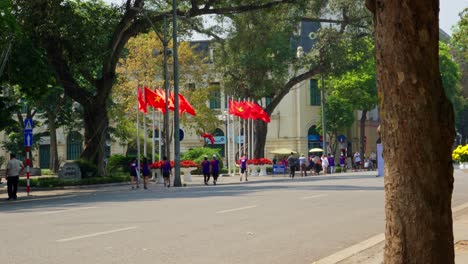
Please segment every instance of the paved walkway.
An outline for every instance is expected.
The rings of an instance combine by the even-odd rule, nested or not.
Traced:
[[[73,186],[57,188],[32,188],[29,196],[27,195],[25,187],[20,187],[18,193],[18,201],[22,201],[48,198],[72,195],[76,195],[97,192],[111,192],[125,190],[131,187],[128,181],[127,183],[121,183],[101,184],[93,185]],[[218,185],[239,184],[248,184],[257,182],[280,181],[290,180],[289,179],[288,175],[278,174],[279,175],[256,176],[250,176],[248,182],[242,181],[241,183],[237,174],[234,176],[222,176],[218,178]],[[203,176],[199,175],[192,175],[192,182],[184,181],[183,182],[187,187],[196,186],[204,186],[203,180]],[[306,179],[312,177],[320,179],[357,174],[354,172],[351,173],[344,173],[340,174],[312,176],[304,177],[296,176],[294,180]],[[4,203],[8,203],[7,198],[6,182],[3,178],[3,184],[0,185],[0,204]],[[150,184],[149,188],[160,188],[163,184],[152,181]],[[377,172],[359,172],[361,175],[364,174],[372,175]],[[212,177],[210,180],[210,185],[212,185]]]

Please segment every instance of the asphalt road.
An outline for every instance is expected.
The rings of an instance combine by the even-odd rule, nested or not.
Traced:
[[[117,190],[109,192],[88,193],[71,197],[59,197],[52,199],[20,201],[0,204],[0,263],[8,264],[101,263],[191,263],[195,264],[228,263],[310,263],[371,237],[384,231],[384,202],[383,179],[369,174],[359,174],[331,177],[310,177],[302,179],[244,183],[224,185],[165,189],[161,186],[152,185],[150,190]],[[453,207],[468,202],[468,175],[456,171]]]

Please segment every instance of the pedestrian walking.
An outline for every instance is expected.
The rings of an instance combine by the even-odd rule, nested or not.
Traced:
[[[315,172],[316,175],[319,175],[321,168],[321,160],[319,156],[318,155],[314,155],[313,159]]]
[[[206,156],[205,154],[204,159],[201,164],[202,168],[202,172],[204,177],[204,184],[207,185],[210,179],[210,162],[207,155]]]
[[[287,159],[288,166],[290,169],[290,175],[289,173],[290,178],[294,178],[295,174],[296,166],[296,157],[295,159],[294,155],[292,151],[290,155]]]
[[[343,173],[345,169],[346,159],[343,153],[342,155],[341,153],[339,162],[341,169],[341,173]]]
[[[216,184],[219,174],[219,160],[217,158],[216,154],[213,154],[212,160],[211,163],[211,173],[213,177],[213,185],[217,185]]]
[[[361,169],[361,162],[362,162],[360,153],[358,151],[354,154],[355,170],[358,171]]]
[[[322,164],[323,174],[326,175],[327,173],[328,165],[329,167],[328,157],[324,155],[323,154],[321,160]]]
[[[141,166],[141,174],[143,175],[143,179],[144,189],[148,189],[147,187],[149,179],[148,179],[151,173],[149,166],[149,163],[146,157],[144,157]]]
[[[330,169],[330,173],[333,174],[335,173],[335,160],[333,155],[329,154],[328,155],[328,161],[329,165],[328,163]]]
[[[377,158],[377,156],[375,152],[373,151],[372,151],[369,157],[372,166],[371,167],[372,170],[376,170]]]
[[[130,166],[130,171],[131,187],[132,189],[139,188],[138,171],[137,159],[135,158],[134,157],[131,161]]]
[[[239,160],[241,172],[240,179],[241,182],[244,175],[245,178],[245,181],[248,181],[247,174],[247,158],[244,153]]]
[[[314,158],[314,155],[309,155],[308,167],[310,171],[310,175],[314,175],[315,165],[313,158]]]
[[[301,156],[299,158],[299,164],[301,177],[307,176],[307,172],[306,159],[304,155],[302,153]]]
[[[170,161],[168,160],[166,156],[164,156],[163,159],[163,163],[161,168],[164,181],[164,187],[170,188],[170,183],[171,169],[172,169]]]
[[[10,154],[10,159],[7,164],[6,173],[7,186],[8,194],[8,199],[6,200],[16,200],[17,198],[17,191],[18,187],[19,177],[23,172],[24,166],[22,162],[16,159],[16,155],[13,153]]]

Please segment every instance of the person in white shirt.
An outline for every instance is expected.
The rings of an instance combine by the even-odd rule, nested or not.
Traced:
[[[327,170],[329,165],[329,162],[327,156],[323,155],[321,159],[322,163],[323,173],[325,175],[327,174]]]
[[[301,177],[307,176],[307,172],[306,159],[304,155],[302,153],[301,156],[299,158],[299,162]]]
[[[17,191],[18,187],[19,177],[22,173],[24,168],[24,166],[22,162],[16,159],[16,155],[13,153],[10,154],[10,159],[8,162],[6,172],[7,185],[8,193],[8,199],[6,200],[16,200],[17,198]]]
[[[355,166],[356,171],[360,170],[361,166],[361,157],[359,152],[357,152],[354,154],[354,158]]]

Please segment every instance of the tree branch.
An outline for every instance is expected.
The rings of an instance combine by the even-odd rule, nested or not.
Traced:
[[[274,97],[271,102],[266,108],[266,111],[270,116],[278,104],[279,104],[286,94],[288,94],[291,89],[294,85],[298,84],[301,82],[311,78],[319,73],[320,73],[320,66],[318,65],[313,68],[301,74],[290,79],[281,89]]]
[[[185,12],[185,13],[178,10],[178,15],[185,15],[190,17],[208,14],[231,14],[258,10],[263,9],[271,8],[282,4],[291,3],[295,3],[297,0],[276,0],[262,4],[255,4],[236,6],[232,7],[228,7],[213,9],[205,9],[207,8],[200,9],[192,7],[189,11]],[[209,2],[214,2],[213,0]]]
[[[50,38],[45,40],[45,49],[46,47],[48,57],[52,64],[55,68],[57,78],[59,82],[64,88],[66,94],[76,101],[83,105],[93,103],[85,100],[92,98],[92,94],[85,89],[81,88],[76,82],[71,73],[70,69],[67,64],[60,51],[64,49],[59,47],[58,43],[61,43],[54,38]]]
[[[223,42],[224,40],[218,35],[212,32],[211,30],[207,29],[200,28],[199,26],[194,23],[189,19],[185,17],[180,18],[191,26],[190,27],[194,30],[198,32],[212,37],[218,41],[219,42]]]

